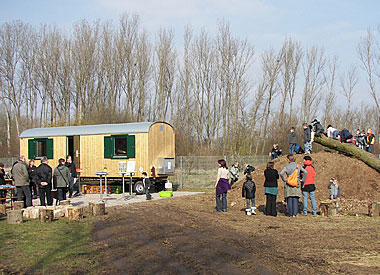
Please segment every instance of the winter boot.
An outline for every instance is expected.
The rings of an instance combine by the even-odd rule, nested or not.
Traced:
[[[255,213],[256,207],[251,207],[251,211],[253,215],[256,215],[256,211]]]
[[[246,215],[251,215],[251,209],[247,208],[249,209],[244,210],[246,211]]]

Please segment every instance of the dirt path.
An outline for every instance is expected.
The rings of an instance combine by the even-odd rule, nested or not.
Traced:
[[[229,274],[324,273],[376,274],[380,267],[380,257],[379,218],[357,217],[341,217],[331,218],[310,216],[291,218],[283,216],[267,217],[260,213],[256,216],[247,217],[237,206],[230,208],[228,213],[213,213],[213,195],[205,195],[161,201],[154,201],[122,208],[112,208],[104,219],[96,222],[94,238],[104,249],[104,272],[123,274]]]

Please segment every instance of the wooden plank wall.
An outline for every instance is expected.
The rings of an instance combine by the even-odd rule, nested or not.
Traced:
[[[149,158],[150,166],[157,167],[157,158],[175,158],[175,137],[174,130],[170,124],[164,123],[156,123],[151,126],[149,133]],[[160,130],[160,126],[163,126],[163,131]]]
[[[81,136],[80,141],[80,156],[81,168],[85,171],[80,175],[87,177],[94,177],[96,172],[101,171],[106,167],[110,177],[117,177],[121,176],[118,173],[119,162],[124,161],[136,161],[136,176],[141,177],[141,173],[138,172],[140,165],[145,170],[148,166],[148,133],[137,133],[128,135],[135,135],[135,142],[136,158],[132,159],[104,159],[104,137],[105,135]]]

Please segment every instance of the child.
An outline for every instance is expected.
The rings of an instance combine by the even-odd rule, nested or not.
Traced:
[[[295,128],[293,127],[291,127],[290,132],[288,137],[289,149],[289,154],[294,154],[295,152],[295,147],[297,143],[297,135],[295,131]]]
[[[253,172],[255,171],[255,167],[252,166],[247,163],[244,163],[245,168],[244,171],[244,175],[249,175]]]
[[[282,150],[280,149],[278,144],[274,144],[272,150],[269,154],[270,157],[271,155],[271,160],[278,158],[281,154],[282,156]]]
[[[143,179],[143,183],[146,195],[146,200],[151,200],[152,198],[151,199],[150,189],[151,185],[149,177],[148,177],[146,172],[144,172],[142,173]]]
[[[239,162],[235,161],[235,162],[231,167],[229,170],[230,176],[230,186],[231,186],[236,182],[238,181],[239,175]]]
[[[330,125],[328,125],[327,128],[327,137],[332,138],[336,140],[338,140],[339,131],[335,128],[334,128]]]
[[[373,145],[375,141],[375,134],[374,136],[373,132],[371,128],[368,128],[367,132],[366,141],[366,151],[370,153],[374,152],[373,151]]]
[[[331,177],[328,187],[329,190],[330,188],[330,200],[337,199],[339,197],[340,193],[340,188],[337,180],[334,176],[332,179]]]
[[[246,213],[247,215],[251,215],[251,213],[254,215],[256,215],[255,209],[256,211],[255,202],[255,198],[256,186],[254,182],[253,183],[252,178],[250,174],[247,174],[246,176],[246,180],[243,185],[242,190],[242,197],[245,198],[246,198]],[[251,208],[250,206],[251,203]]]
[[[363,129],[360,133],[360,134],[357,140],[359,144],[358,147],[362,149],[363,150],[367,149],[366,148],[366,137],[365,132]]]

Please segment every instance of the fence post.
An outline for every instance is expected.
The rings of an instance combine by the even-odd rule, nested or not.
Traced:
[[[180,156],[180,187],[182,190],[183,186],[183,156]]]

